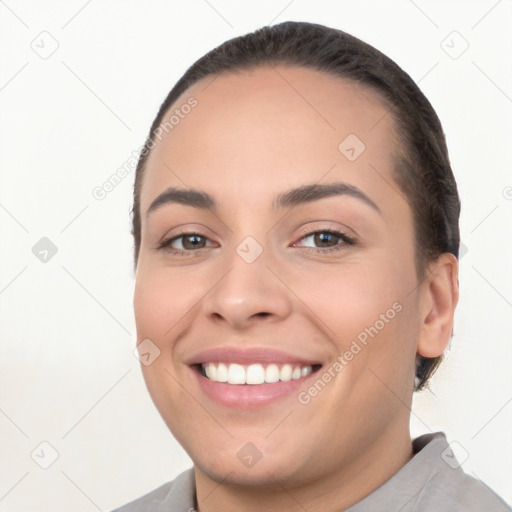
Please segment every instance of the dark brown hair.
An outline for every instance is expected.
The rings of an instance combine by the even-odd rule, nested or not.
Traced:
[[[136,269],[141,240],[140,196],[146,161],[155,142],[155,133],[163,122],[165,115],[177,100],[190,86],[207,77],[264,66],[282,64],[309,68],[348,80],[377,92],[389,112],[401,145],[400,150],[395,156],[394,178],[411,208],[414,216],[416,265],[418,280],[424,279],[429,265],[442,253],[451,253],[458,257],[460,239],[459,226],[460,201],[448,154],[444,133],[439,119],[430,103],[412,79],[392,60],[370,45],[343,31],[321,25],[304,22],[285,22],[272,26],[266,26],[251,33],[229,40],[209,52],[194,63],[172,89],[161,106],[151,128],[136,169],[132,215],[132,234],[134,238],[134,265]],[[443,357],[428,358],[417,356],[415,390],[423,389]]]

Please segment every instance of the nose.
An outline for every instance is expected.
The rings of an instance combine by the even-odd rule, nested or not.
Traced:
[[[262,253],[255,261],[249,262],[245,260],[234,250],[232,255],[224,260],[225,268],[224,275],[202,301],[202,311],[209,321],[226,324],[233,329],[242,330],[261,323],[273,323],[284,319],[291,313],[291,302],[290,292],[276,276],[275,267],[279,267],[278,262],[273,262],[269,267],[270,259],[264,248]]]

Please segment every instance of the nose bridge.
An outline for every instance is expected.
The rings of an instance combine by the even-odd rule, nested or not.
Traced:
[[[227,273],[217,283],[203,301],[203,312],[210,318],[222,318],[233,326],[239,328],[250,325],[255,319],[264,317],[283,318],[289,313],[291,304],[286,290],[267,266],[271,266],[271,250],[266,248],[252,236],[248,236],[221,259]]]

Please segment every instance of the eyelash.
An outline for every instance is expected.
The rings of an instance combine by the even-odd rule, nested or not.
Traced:
[[[313,247],[303,247],[306,249],[313,252],[320,253],[333,252],[342,250],[346,249],[346,246],[352,246],[356,245],[356,240],[345,233],[339,230],[333,229],[321,229],[314,231],[306,233],[300,237],[299,241],[318,234],[326,234],[333,235],[341,240],[344,243],[339,243],[332,247],[317,248]]]
[[[314,235],[317,234],[328,234],[333,235],[340,239],[344,243],[340,243],[332,247],[321,248],[307,247],[303,247],[309,251],[317,253],[322,253],[338,251],[345,249],[347,245],[352,246],[356,245],[356,240],[345,233],[341,231],[333,229],[323,229],[305,233],[299,240],[299,241]],[[197,236],[205,239],[209,239],[197,232],[183,232],[163,240],[158,244],[158,249],[180,256],[189,256],[201,249],[205,248],[204,246],[197,250],[188,250],[174,249],[169,247],[171,243],[181,238],[189,236]]]

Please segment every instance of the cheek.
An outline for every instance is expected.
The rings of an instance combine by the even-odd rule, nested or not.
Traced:
[[[174,347],[173,329],[181,327],[181,320],[185,318],[193,303],[190,294],[190,287],[169,270],[146,266],[138,268],[135,286],[133,303],[135,316],[138,344],[148,339],[157,346],[160,352],[156,358],[148,365],[141,364],[142,373],[149,393],[157,409],[170,430],[179,440],[179,432],[175,432],[175,425],[168,419],[173,418],[173,412],[180,403],[186,403],[187,396],[183,389],[176,382],[179,377],[173,362]],[[189,411],[181,409],[180,413],[186,423],[193,426],[193,418],[189,417]]]
[[[369,380],[378,378],[369,374],[371,370],[388,382],[391,387],[407,385],[413,365],[416,349],[418,312],[414,293],[409,293],[415,285],[414,267],[403,261],[401,265],[396,264],[395,258],[390,255],[382,258],[374,257],[337,267],[333,265],[317,266],[287,276],[287,280],[293,283],[293,290],[305,305],[304,311],[319,329],[317,341],[330,344],[336,353],[341,357],[342,369],[338,380],[343,393],[348,393],[351,386],[346,383],[359,381],[363,390]]]
[[[317,264],[309,269],[302,269],[292,275],[288,274],[287,281],[292,282],[294,291],[299,298],[307,307],[312,319],[316,319],[316,323],[324,326],[324,331],[342,339],[349,340],[357,336],[362,330],[373,325],[377,322],[381,330],[381,315],[385,315],[387,319],[393,319],[396,315],[397,306],[393,309],[395,303],[402,303],[403,297],[400,284],[392,276],[389,266],[383,265],[364,264],[360,261],[337,266],[331,265],[320,266]]]
[[[162,344],[172,334],[172,330],[183,320],[192,309],[198,299],[194,300],[197,288],[191,285],[191,276],[177,274],[163,268],[149,271],[143,270],[138,273],[135,286],[133,306],[139,342],[145,338],[149,338],[158,345]]]
[[[406,279],[402,280],[396,279],[391,265],[384,265],[366,266],[350,269],[346,267],[335,272],[332,268],[316,272],[309,280],[309,288],[306,279],[297,276],[297,295],[306,297],[305,302],[317,318],[316,325],[321,327],[323,340],[331,344],[337,355],[330,367],[323,370],[335,376],[332,382],[332,395],[319,396],[319,402],[325,400],[324,406],[330,415],[333,409],[342,417],[348,409],[354,413],[345,421],[356,432],[360,418],[371,418],[375,427],[386,422],[407,403],[413,381],[417,333],[417,309]],[[311,282],[317,283],[311,288]],[[334,403],[331,396],[336,396]]]

